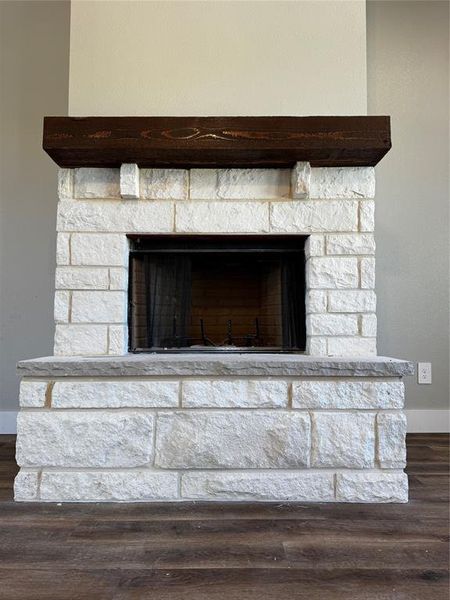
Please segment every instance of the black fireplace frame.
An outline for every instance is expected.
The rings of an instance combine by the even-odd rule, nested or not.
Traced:
[[[294,353],[304,353],[306,346],[306,322],[305,299],[306,288],[305,277],[305,243],[308,236],[300,235],[246,235],[224,234],[211,235],[156,234],[147,235],[141,234],[131,234],[127,236],[130,242],[129,263],[128,308],[128,349],[130,353],[176,354],[211,353],[258,353],[271,354]],[[237,346],[232,348],[220,346],[196,348],[184,347],[172,347],[168,348],[154,347],[148,348],[134,347],[132,341],[133,319],[133,304],[132,300],[133,274],[132,263],[135,256],[156,253],[188,253],[249,253],[292,254],[298,262],[299,268],[298,294],[299,298],[298,307],[299,318],[297,325],[296,339],[299,341],[296,347],[253,347]]]

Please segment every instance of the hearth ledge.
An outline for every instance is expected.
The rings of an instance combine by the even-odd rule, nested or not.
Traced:
[[[247,354],[219,355],[203,354],[182,355],[144,354],[130,354],[122,356],[88,357],[68,357],[52,356],[20,361],[17,366],[18,374],[22,377],[103,377],[166,376],[234,376],[325,377],[401,377],[414,374],[414,364],[408,361],[388,357],[350,358],[336,358],[299,355],[277,355],[261,354],[256,356]]]

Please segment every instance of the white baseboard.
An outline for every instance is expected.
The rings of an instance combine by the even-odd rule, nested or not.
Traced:
[[[16,432],[17,411],[0,411],[0,434],[15,434]]]
[[[409,433],[445,433],[450,432],[450,411],[447,409],[434,410],[420,409],[405,410],[407,418],[407,429]],[[16,429],[17,411],[0,411],[0,434],[16,434]]]

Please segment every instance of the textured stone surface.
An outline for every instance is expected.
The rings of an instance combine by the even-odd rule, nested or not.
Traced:
[[[359,217],[360,225],[359,229],[363,232],[373,232],[375,227],[375,203],[371,200],[360,202],[360,210]]]
[[[354,288],[358,286],[358,268],[357,259],[353,257],[326,257],[322,258],[318,257],[309,259],[306,264],[306,272],[307,288],[313,288],[336,289],[345,288]]]
[[[126,164],[122,164],[120,170],[120,193],[122,198],[129,199],[135,199],[139,198],[139,169],[137,164],[130,163]]]
[[[118,168],[78,168],[74,170],[74,198],[120,198],[120,177]]]
[[[312,417],[312,442],[311,467],[371,468],[374,464],[375,442],[375,414],[371,413],[313,412]]]
[[[185,380],[182,387],[182,407],[215,407],[244,408],[255,407],[259,408],[270,407],[287,407],[288,401],[288,385],[287,381],[273,380]]]
[[[292,383],[292,404],[294,408],[315,409],[397,409],[404,407],[404,384],[400,381],[379,382],[373,381],[324,381],[307,380]]]
[[[293,198],[300,199],[304,199],[309,197],[310,180],[311,172],[311,168],[309,162],[297,162],[292,170],[291,177],[291,194]]]
[[[91,234],[79,233],[74,233],[71,238],[72,258],[72,264],[77,265],[95,265],[128,266],[128,242],[126,236],[122,234],[95,233]]]
[[[367,315],[362,315],[361,320],[361,335],[367,337],[376,337],[377,333],[377,318],[375,314],[365,314]]]
[[[310,198],[373,198],[375,194],[375,173],[373,167],[320,167],[322,168],[312,168],[310,182]]]
[[[375,289],[375,258],[360,258],[360,267],[361,289]]]
[[[38,484],[38,472],[21,469],[14,480],[14,501],[30,501],[37,500]]]
[[[313,313],[322,313],[326,312],[327,308],[327,292],[320,290],[310,290],[306,292],[305,299],[305,304],[306,314]]]
[[[70,265],[70,234],[60,232],[57,234],[56,255],[56,265]]]
[[[178,204],[176,210],[176,231],[190,233],[214,233],[265,232],[269,231],[269,204],[265,202],[235,202],[231,201],[209,202],[187,202]]]
[[[74,202],[60,202],[58,206],[57,225],[57,231],[78,232],[113,232],[136,233],[164,233],[173,231],[174,210],[173,203],[165,201],[133,200],[122,201],[104,200],[80,201]]]
[[[142,502],[168,500],[176,499],[178,495],[178,475],[174,473],[160,473],[147,470],[140,470],[120,471],[67,471],[63,472],[43,471],[40,492],[40,501],[57,501],[89,502],[100,501],[129,502],[138,501]]]
[[[308,336],[307,339],[307,344],[306,351],[310,356],[315,357],[327,356],[328,352],[327,347],[327,338],[314,336]]]
[[[72,323],[122,323],[126,322],[127,301],[127,294],[123,291],[74,291],[72,294]]]
[[[128,347],[128,327],[125,325],[110,325],[108,328],[108,342],[109,340],[108,349],[108,355],[123,355],[127,353]]]
[[[358,317],[355,315],[331,314],[309,314],[306,319],[306,323],[307,333],[310,335],[325,335],[329,336],[338,335],[354,335],[358,333]]]
[[[328,310],[331,312],[344,312],[348,313],[367,312],[374,312],[376,309],[376,297],[375,292],[371,291],[351,290],[333,290],[328,293]]]
[[[97,290],[108,289],[109,285],[109,276],[107,268],[72,267],[61,267],[56,267],[55,280],[55,285],[56,289],[67,290],[77,290],[92,289]]]
[[[22,380],[20,384],[19,401],[21,407],[37,408],[44,407],[46,400],[46,394],[48,385],[47,381],[38,381]]]
[[[337,232],[358,231],[358,202],[349,200],[345,201],[340,200],[330,201],[306,201],[299,201],[271,203],[270,222],[272,231],[290,233]]]
[[[288,197],[290,190],[290,170],[285,169],[193,169],[190,172],[190,191],[189,195],[191,199],[202,199],[206,200],[223,199],[249,199],[264,200]]]
[[[172,468],[283,468],[307,466],[309,461],[310,435],[310,420],[307,413],[301,413],[274,411],[194,411],[158,413],[156,436],[155,465],[159,467]]]
[[[326,248],[327,254],[334,255],[373,255],[375,252],[375,242],[373,234],[359,234],[353,233],[351,234],[332,234],[326,236]]]
[[[336,483],[336,500],[343,502],[380,502],[403,503],[408,502],[408,479],[406,473],[391,473],[384,471],[366,473],[362,472],[356,473],[341,473],[337,474]]]
[[[142,412],[124,411],[55,411],[27,412],[21,411],[18,416],[17,461],[20,466],[101,467],[133,467],[148,464],[151,459],[152,451],[153,417]]]
[[[149,199],[165,199],[182,200],[187,198],[188,194],[188,171],[180,169],[141,169],[140,176],[140,193],[142,198]]]
[[[380,467],[385,468],[404,468],[406,464],[406,431],[407,425],[405,413],[379,413],[377,416],[377,455]]]
[[[70,292],[63,290],[56,290],[54,297],[54,319],[56,323],[66,323],[69,321],[70,301]]]
[[[130,354],[120,357],[45,357],[31,360],[19,361],[18,371],[21,376],[47,376],[51,377],[66,376],[106,377],[133,376],[219,376],[252,376],[256,377],[277,376],[307,377],[311,376],[392,377],[414,374],[414,366],[412,362],[379,356],[353,359],[320,357],[304,355],[272,355],[268,354],[250,355],[241,354],[219,355],[185,355]],[[77,326],[90,328],[94,326]]]
[[[376,355],[376,339],[367,337],[330,337],[328,340],[328,355],[331,357],[368,357]]]
[[[62,200],[69,199],[73,198],[73,169],[69,169],[59,168],[58,171],[58,197]]]
[[[128,290],[128,269],[120,267],[114,268],[109,268],[109,289],[114,290],[121,290],[125,291]]]
[[[210,500],[286,501],[313,502],[334,501],[334,477],[333,473],[281,472],[275,473],[266,471],[217,473],[210,471],[209,472],[191,473],[183,474],[181,492],[183,498]]]
[[[54,349],[55,355],[61,355],[65,356],[76,355],[84,355],[88,356],[106,354],[108,346],[107,336],[108,330],[107,325],[97,325],[91,324],[87,325],[73,324],[57,324],[55,328]]]
[[[305,242],[305,257],[308,258],[315,256],[323,256],[325,252],[325,235],[313,234],[308,236]]]
[[[103,380],[91,381],[64,380],[55,382],[52,391],[52,408],[130,408],[177,407],[179,400],[179,383],[175,381],[165,381],[149,380],[145,381],[122,380],[108,381]]]

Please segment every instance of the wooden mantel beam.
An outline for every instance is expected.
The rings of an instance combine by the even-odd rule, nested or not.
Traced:
[[[224,167],[291,167],[296,161],[308,161],[313,166],[374,166],[391,149],[390,118],[386,116],[360,116],[354,117],[321,116],[315,117],[44,117],[43,148],[60,167],[117,167],[124,163],[136,163],[141,167],[203,168]]]

